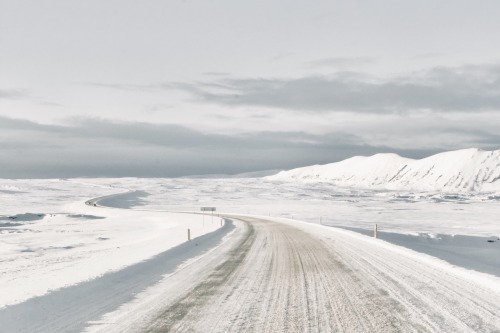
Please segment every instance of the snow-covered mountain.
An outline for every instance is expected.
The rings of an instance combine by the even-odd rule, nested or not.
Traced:
[[[293,181],[323,181],[342,186],[362,188],[379,188],[399,190],[410,190],[460,192],[472,191],[481,192],[500,191],[500,150],[492,151],[485,151],[474,148],[437,154],[423,159],[417,160],[402,157],[396,154],[377,154],[369,157],[357,156],[335,163],[305,167],[284,171],[265,178],[270,180]]]

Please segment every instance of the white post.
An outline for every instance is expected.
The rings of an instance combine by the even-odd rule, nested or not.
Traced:
[[[377,224],[375,224],[374,229],[374,238],[377,238],[378,236],[378,228]]]
[[[320,225],[324,224],[322,222],[322,217],[320,215]]]
[[[191,233],[189,228],[187,229],[187,233],[188,241],[192,240],[191,239]]]

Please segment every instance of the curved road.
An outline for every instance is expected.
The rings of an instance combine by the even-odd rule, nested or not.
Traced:
[[[200,238],[200,245],[217,246],[210,253],[191,245],[185,245],[140,264],[86,283],[67,288],[0,311],[0,323],[8,323],[0,331],[13,332],[77,332],[85,329],[89,332],[333,332],[500,332],[500,287],[492,287],[491,283],[483,285],[476,275],[423,255],[358,234],[317,225],[238,216],[226,216],[234,221],[235,229],[230,238],[222,242],[223,232]],[[199,258],[179,269],[181,262],[195,255]]]
[[[149,312],[146,320],[134,316],[134,321],[143,321],[142,325],[136,326],[126,321],[105,326],[102,332],[331,332],[500,332],[500,294],[474,282],[454,271],[407,251],[393,251],[399,247],[381,245],[376,240],[363,236],[334,232],[325,227],[300,224],[289,225],[262,219],[243,217],[232,217],[247,223],[246,232],[230,251],[223,254],[224,260],[204,276],[200,282],[175,299],[162,299],[161,292],[152,303],[163,305]],[[148,308],[148,302],[140,305]]]

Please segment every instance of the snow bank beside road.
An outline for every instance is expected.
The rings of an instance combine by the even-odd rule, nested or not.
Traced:
[[[0,295],[0,307],[19,303],[33,297],[45,294],[50,291],[95,278],[104,274],[144,260],[175,246],[187,241],[187,228],[191,228],[191,234],[193,238],[220,228],[220,222],[215,217],[213,223],[207,218],[202,223],[202,216],[159,212],[144,212],[87,206],[82,202],[63,205],[60,209],[66,213],[53,214],[49,211],[42,220],[26,223],[12,227],[0,229]]]
[[[495,236],[485,237],[462,235],[432,234],[425,233],[411,234],[404,234],[388,232],[378,230],[378,239],[382,240],[442,259],[450,264],[485,273],[495,275],[500,277],[500,238]],[[341,226],[336,227],[357,232],[373,238],[373,230]]]
[[[470,283],[475,289],[476,287],[496,293],[487,296],[491,299],[498,299],[494,296],[500,296],[500,277],[495,275],[474,270],[469,265],[457,262],[451,262],[442,257],[438,257],[430,251],[420,252],[419,249],[414,249],[387,241],[367,236],[355,231],[282,218],[274,218],[262,217],[270,220],[292,226],[324,240],[336,251],[340,247],[348,250],[372,265],[383,271],[380,267],[389,266],[403,268],[400,273],[404,273],[404,267],[415,269],[422,276],[429,274],[447,275],[449,277],[435,280],[446,286],[446,282],[451,276],[455,283],[461,280],[466,283],[462,285],[464,292],[471,292],[467,287]],[[402,264],[401,259],[410,263]],[[469,258],[464,258],[466,262]]]

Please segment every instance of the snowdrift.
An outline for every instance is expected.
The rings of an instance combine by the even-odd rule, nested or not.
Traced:
[[[317,181],[330,182],[335,185],[349,187],[400,190],[438,191],[453,192],[495,192],[500,191],[500,150],[488,151],[473,148],[441,153],[419,160],[404,158],[396,154],[378,154],[368,157],[358,156],[335,163],[305,167],[284,171],[272,176],[264,177],[269,180],[290,181]]]

